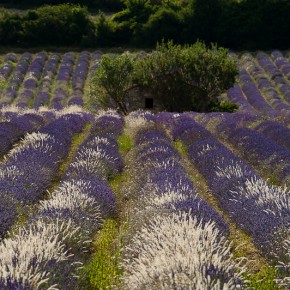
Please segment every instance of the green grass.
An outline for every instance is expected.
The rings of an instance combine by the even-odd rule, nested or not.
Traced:
[[[100,231],[94,244],[95,252],[92,259],[90,263],[83,268],[83,270],[86,276],[86,285],[85,289],[91,290],[96,289],[102,290],[103,289],[112,289],[112,285],[120,285],[120,278],[122,274],[122,269],[120,265],[122,242],[120,238],[121,234],[120,231],[125,227],[124,225],[120,227],[115,219],[109,219],[104,222],[102,230]]]
[[[130,136],[125,134],[122,134],[118,139],[119,149],[121,153],[122,154],[126,154],[132,147],[132,142]]]
[[[119,190],[122,185],[123,184],[125,183],[128,177],[128,175],[127,173],[123,173],[119,175],[118,175],[113,178],[109,180],[109,184],[111,188],[114,192],[117,197],[119,196]]]
[[[187,154],[187,149],[186,145],[181,142],[183,141],[178,140],[176,141],[174,141],[173,145],[174,147],[182,157],[186,156]]]
[[[247,285],[250,289],[261,290],[273,290],[280,289],[274,281],[277,277],[277,271],[274,267],[264,266],[257,274],[253,274],[249,275],[250,274],[245,274],[245,278],[248,282]]]
[[[111,289],[115,287],[121,287],[121,278],[123,271],[120,264],[121,260],[121,251],[124,245],[123,240],[128,229],[128,224],[125,215],[121,213],[125,206],[121,194],[121,189],[128,178],[128,173],[125,171],[109,180],[109,184],[115,194],[119,210],[118,211],[118,216],[105,220],[102,228],[97,235],[94,243],[93,244],[93,253],[91,261],[86,265],[84,267],[81,274],[84,278],[84,289],[90,290],[99,289],[97,290],[107,289]],[[123,156],[131,149],[132,145],[131,138],[127,135],[123,134],[118,139],[119,150]]]

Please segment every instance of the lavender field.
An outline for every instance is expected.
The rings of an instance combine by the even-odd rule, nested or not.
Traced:
[[[0,79],[0,290],[54,289],[165,289],[290,289],[290,54],[280,52],[231,54],[238,62],[240,70],[239,81],[223,96],[240,105],[236,113],[181,113],[134,111],[124,117],[114,109],[104,110],[89,106],[89,82],[103,54],[99,51],[92,53],[86,52],[19,54],[12,53],[1,56]]]

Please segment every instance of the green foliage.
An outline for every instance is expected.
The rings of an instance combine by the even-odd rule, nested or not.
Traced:
[[[245,274],[245,280],[248,280],[247,285],[250,289],[261,290],[267,289],[268,290],[278,290],[279,288],[275,282],[274,281],[277,277],[277,270],[274,268],[265,266],[265,267],[260,270],[257,274],[253,274],[251,275]]]
[[[29,10],[23,14],[15,13],[2,13],[0,20],[0,40],[3,45],[13,43],[22,46],[56,45],[80,45],[86,37],[94,35],[94,28],[92,22],[90,21],[87,9],[66,4],[61,5],[53,6],[44,6],[34,10]]]
[[[112,289],[112,285],[119,285],[122,272],[119,264],[121,255],[120,253],[121,247],[121,242],[119,239],[119,230],[118,225],[116,221],[112,219],[109,219],[104,222],[103,227],[97,238],[96,242],[94,244],[96,250],[91,261],[88,265],[83,268],[83,272],[87,280],[85,289]]]
[[[1,9],[0,18],[0,42],[2,45],[9,44],[19,45],[21,37],[22,37],[22,18],[20,14],[13,12],[9,12],[5,9]]]
[[[127,135],[123,134],[119,136],[118,141],[119,149],[122,154],[126,154],[132,147],[132,143],[131,139],[129,135]]]
[[[181,56],[183,50],[181,46],[170,43],[167,45],[163,43],[157,46],[157,50],[152,53],[147,55],[136,62],[136,81],[141,88],[156,97],[163,106],[165,110],[175,111],[191,110],[191,100],[187,97],[190,93],[190,87],[184,82],[182,68],[184,66],[182,57]]]
[[[95,72],[91,82],[90,91],[90,97],[98,102],[101,106],[105,107],[110,105],[112,101],[120,109],[122,113],[127,114],[127,110],[126,103],[129,97],[129,93],[132,88],[133,82],[132,84],[133,79],[134,61],[132,57],[126,54],[124,55],[113,55],[115,56],[104,55],[101,60],[99,68]]]
[[[140,59],[136,64],[136,70],[135,79],[136,83],[151,94],[156,97],[166,110],[173,111],[183,111],[187,110],[208,111],[211,103],[218,101],[217,97],[234,84],[236,75],[238,74],[238,69],[235,61],[228,58],[227,55],[228,51],[223,48],[218,48],[215,44],[209,48],[200,42],[188,46],[175,45],[171,42],[158,44],[156,51]]]
[[[182,28],[181,20],[177,12],[170,8],[164,7],[160,7],[155,13],[151,14],[147,22],[143,25],[138,42],[141,43],[142,39],[148,46],[156,45],[155,44],[163,39],[167,41],[173,39],[177,40],[181,40],[181,38],[178,39],[179,33]]]
[[[49,45],[50,43],[54,43],[57,45],[70,45],[82,42],[82,36],[88,34],[91,28],[87,10],[78,6],[62,5],[56,6],[45,6],[41,7],[36,10],[29,10],[24,17],[23,28],[25,32],[24,42],[31,44],[31,43],[36,44],[40,41],[43,44]]]
[[[107,18],[103,12],[100,12],[97,19],[95,23],[96,37],[96,43],[100,46],[109,46],[114,44],[114,40],[115,30],[114,23],[108,18]]]
[[[23,46],[37,46],[42,45],[59,46],[74,45],[90,47],[95,46],[114,46],[155,47],[156,41],[167,40],[172,40],[176,43],[194,43],[199,38],[207,44],[214,43],[237,50],[282,49],[288,49],[290,45],[290,16],[290,1],[286,0],[156,0],[70,0],[69,3],[73,4],[84,5],[95,10],[112,11],[117,12],[109,17],[97,17],[97,22],[93,22],[86,9],[78,6],[78,17],[72,16],[68,11],[74,9],[72,5],[67,5],[65,0],[3,0],[4,7],[29,8],[38,7],[43,4],[56,5],[45,9],[41,7],[22,14],[14,12],[0,11],[0,40],[2,45]],[[64,7],[61,13],[59,7]],[[47,24],[51,22],[51,27]]]
[[[239,106],[237,104],[233,103],[229,100],[219,100],[221,101],[216,101],[210,104],[210,109],[208,109],[212,112],[228,112],[232,113],[238,110]]]
[[[213,45],[209,48],[200,42],[188,46],[174,45],[172,42],[164,43],[157,45],[157,50],[144,56],[135,61],[132,56],[126,55],[103,56],[99,67],[96,71],[92,79],[90,89],[91,99],[105,107],[116,105],[122,113],[127,114],[128,110],[126,103],[129,103],[131,97],[138,87],[138,94],[150,95],[156,97],[165,110],[174,111],[186,111],[190,110],[203,111],[207,111],[212,107],[216,110],[233,111],[237,106],[228,102],[219,102],[218,96],[233,85],[238,71],[235,61],[227,57],[227,50]]]
[[[28,8],[32,8],[39,7],[45,5],[56,5],[65,4],[69,3],[75,5],[79,5],[86,6],[93,9],[101,9],[109,11],[117,11],[123,7],[123,4],[121,0],[68,0],[70,1],[64,0],[1,0],[2,5],[5,5],[5,7],[10,8],[21,8],[19,9]]]
[[[7,86],[8,85],[8,81],[4,80],[5,79],[0,78],[0,92],[3,92]]]

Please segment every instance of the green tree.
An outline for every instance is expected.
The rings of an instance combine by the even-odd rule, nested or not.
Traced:
[[[194,110],[203,112],[213,110],[227,111],[237,109],[228,102],[217,98],[226,90],[233,86],[238,70],[237,66],[234,60],[227,57],[228,50],[213,45],[209,48],[204,44],[198,41],[195,45],[180,46],[169,42],[157,45],[157,49],[151,53],[143,55],[135,60],[132,56],[126,54],[111,56],[105,55],[102,59],[99,67],[95,72],[94,76],[91,83],[91,97],[93,101],[96,101],[104,107],[110,106],[112,100],[124,114],[128,114],[128,109],[125,104],[130,102],[130,96],[135,93],[143,95],[156,97],[163,109],[171,111],[185,111]]]
[[[182,28],[181,20],[178,13],[172,9],[161,6],[155,13],[151,14],[147,22],[143,26],[140,35],[139,43],[144,43],[144,42],[150,46],[155,46],[156,42],[164,39],[166,40],[173,39],[178,42],[181,38],[179,34]]]
[[[104,55],[101,60],[99,68],[95,72],[91,82],[90,93],[92,101],[95,101],[104,107],[110,106],[112,100],[114,102],[122,113],[127,114],[128,110],[126,104],[129,98],[129,93],[133,87],[134,58],[127,54],[123,55],[113,55],[115,56]]]
[[[228,50],[214,45],[207,47],[204,43],[198,42],[193,45],[182,46],[173,44],[172,42],[157,45],[157,50],[136,61],[135,76],[135,81],[137,85],[157,98],[167,111],[177,111],[194,110],[204,112],[210,110],[211,103],[217,104],[219,96],[228,89],[233,86],[236,77],[238,73],[238,69],[235,61],[227,56]]]

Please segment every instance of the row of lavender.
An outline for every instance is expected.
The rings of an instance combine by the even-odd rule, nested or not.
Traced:
[[[290,194],[286,187],[273,186],[264,181],[259,175],[240,158],[235,155],[221,143],[206,129],[194,121],[195,114],[189,115],[184,114],[174,118],[166,118],[164,123],[172,131],[172,135],[175,140],[181,140],[188,148],[188,156],[192,162],[204,176],[213,194],[217,198],[222,209],[226,211],[236,224],[252,236],[255,244],[268,259],[275,265],[279,265],[281,279],[280,284],[289,285],[289,265],[290,255],[289,251],[290,205]],[[289,150],[282,148],[275,142],[264,139],[261,134],[253,130],[244,128],[235,129],[230,122],[226,128],[224,124],[216,130],[218,136],[222,132],[228,136],[229,142],[238,147],[239,151],[249,162],[254,163],[265,155],[279,165],[283,167],[279,161],[281,154],[289,154]],[[264,151],[266,146],[275,146],[270,153]],[[204,118],[210,119],[206,115]],[[273,159],[276,155],[278,159]],[[286,161],[289,162],[289,157]]]
[[[83,105],[86,85],[87,80],[91,77],[94,70],[98,67],[98,63],[103,53],[99,51],[91,53],[84,51],[79,53],[69,52],[65,54],[40,52],[34,55],[30,53],[25,53],[18,57],[16,54],[11,53],[6,55],[0,68],[0,79],[3,83],[2,87],[0,104],[16,104],[23,107],[29,106],[37,108],[41,106],[50,106],[51,108],[60,109],[67,105]],[[239,80],[232,89],[228,90],[228,98],[241,105],[241,110],[246,110],[252,112],[259,112],[270,115],[278,114],[282,110],[290,111],[290,64],[288,58],[278,51],[274,51],[269,54],[259,52],[255,57],[249,53],[245,53],[240,56],[231,52],[231,56],[237,59],[240,70]]]
[[[264,177],[273,179],[278,184],[285,185],[289,185],[290,173],[290,138],[289,119],[282,115],[275,118],[271,118],[263,116],[240,112],[235,114],[216,113],[202,114],[195,114],[195,119],[210,130],[219,139],[226,142],[235,149],[238,155],[248,162],[261,173]]]
[[[73,135],[81,130],[85,122],[76,115],[67,115],[54,120],[39,128],[37,132],[28,133],[5,157],[4,161],[0,165],[1,170],[0,189],[1,208],[0,209],[0,236],[4,235],[14,222],[18,215],[18,211],[25,211],[25,206],[29,204],[37,202],[44,194],[57,174],[60,163],[67,155]],[[30,114],[29,116],[23,115],[24,118],[18,117],[23,121],[27,120],[28,125],[23,122],[23,126],[27,125],[27,129],[31,129],[29,118],[32,119]],[[39,115],[35,115],[34,120],[41,120],[44,122]]]
[[[103,219],[114,214],[116,207],[114,196],[108,184],[108,178],[113,176],[121,170],[123,165],[118,149],[116,138],[121,132],[124,122],[119,115],[111,113],[99,117],[93,124],[90,135],[81,145],[73,161],[69,166],[59,186],[50,194],[48,199],[40,202],[35,213],[30,218],[28,222],[15,234],[11,237],[3,240],[0,245],[0,283],[1,289],[56,289],[75,289],[79,287],[78,271],[82,263],[88,256],[86,252],[93,234],[100,228]],[[51,123],[54,125],[47,128],[47,136],[54,138],[58,146],[62,140],[62,147],[67,147],[60,135],[56,135],[58,131],[58,125],[64,126],[63,117]],[[64,117],[68,124],[80,131],[88,120],[87,116],[76,114]],[[49,159],[59,156],[59,151],[51,152],[46,140],[42,142],[35,144],[29,153],[36,156],[38,151],[48,152]],[[53,164],[58,160],[52,160]]]
[[[22,54],[18,60],[17,55],[11,53],[6,55],[0,68],[0,78],[2,82],[1,94],[2,94],[0,101],[1,105],[14,104],[21,107],[31,107],[38,108],[41,106],[49,106],[55,109],[61,109],[67,105],[78,105],[82,107],[85,90],[85,82],[96,68],[102,53],[98,51],[91,53],[85,51],[78,53],[69,52],[63,55],[56,53],[51,53],[41,52],[34,55],[27,53]]]
[[[131,129],[130,135],[137,129],[134,139],[135,144],[131,153],[130,162],[130,174],[133,178],[130,193],[131,197],[134,201],[134,208],[129,217],[130,228],[129,241],[124,251],[123,263],[124,271],[124,288],[129,289],[236,289],[242,285],[241,275],[242,269],[238,262],[234,260],[230,251],[230,245],[226,238],[228,227],[216,211],[212,208],[197,194],[193,184],[186,174],[182,162],[182,158],[172,145],[172,141],[163,128],[154,121],[154,116],[146,114],[133,113],[128,118],[126,123]],[[134,129],[137,123],[141,126]]]
[[[45,119],[41,115],[35,114],[31,114],[27,113],[22,115],[15,115],[3,117],[0,123],[0,137],[1,141],[0,146],[0,157],[2,157],[11,149],[13,144],[26,134],[32,132],[36,130],[41,126],[45,124]]]
[[[258,52],[255,57],[249,53],[245,53],[240,56],[232,53],[231,56],[237,60],[240,69],[239,82],[231,89],[227,93],[229,99],[240,104],[240,110],[251,112],[259,112],[268,115],[276,115],[282,110],[290,111],[290,66],[289,59],[283,56],[281,52],[277,51],[272,51],[269,56],[263,52]]]

